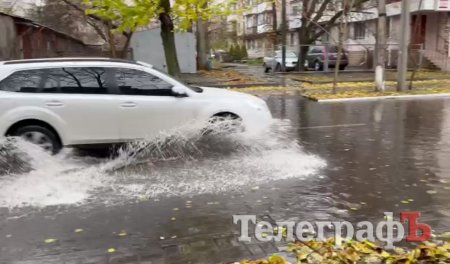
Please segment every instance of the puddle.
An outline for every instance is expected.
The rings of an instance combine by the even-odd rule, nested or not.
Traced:
[[[121,149],[116,157],[105,159],[77,156],[72,150],[65,150],[56,156],[52,156],[42,151],[37,147],[21,140],[9,141],[4,140],[0,143],[7,149],[0,152],[1,173],[0,180],[0,207],[12,208],[29,207],[42,207],[60,205],[115,204],[137,199],[146,199],[162,196],[192,195],[233,191],[263,183],[291,178],[299,178],[313,175],[321,168],[325,166],[325,162],[318,157],[305,153],[297,142],[290,134],[290,124],[286,121],[276,120],[270,130],[257,134],[223,132],[223,126],[213,125],[206,134],[198,126],[186,127],[143,141],[133,142]]]

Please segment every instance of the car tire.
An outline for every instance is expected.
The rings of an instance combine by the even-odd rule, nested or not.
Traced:
[[[54,132],[47,128],[42,126],[36,125],[27,125],[29,126],[18,127],[12,134],[12,136],[20,137],[27,141],[42,147],[44,150],[56,155],[62,148],[62,146],[57,136]]]
[[[275,72],[280,72],[281,70],[281,64],[278,63],[275,68]]]
[[[339,70],[343,71],[344,69],[345,71],[346,66],[344,65],[340,65],[339,68]]]
[[[263,65],[264,69],[264,73],[269,73],[270,70],[269,66],[268,68],[266,64]]]
[[[314,64],[314,70],[317,71],[322,71],[323,69],[323,68],[322,64],[318,61],[317,60]]]
[[[307,71],[308,71],[310,64],[309,66],[309,61],[307,60],[305,60],[304,65],[304,70]]]
[[[204,134],[218,133],[221,134],[225,133],[226,134],[233,133],[242,132],[245,130],[242,122],[242,118],[234,114],[230,113],[225,113],[221,114],[218,114],[213,116],[209,119],[209,123],[212,124],[217,124],[218,126],[215,130],[211,128],[211,127],[206,130]]]

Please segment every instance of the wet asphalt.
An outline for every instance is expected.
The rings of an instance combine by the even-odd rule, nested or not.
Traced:
[[[0,210],[0,263],[226,263],[243,259],[262,257],[278,250],[280,245],[259,243],[240,243],[235,239],[240,227],[232,224],[232,214],[255,214],[258,218],[273,221],[277,220],[314,221],[322,220],[373,221],[377,222],[383,220],[383,212],[421,211],[421,222],[427,223],[437,232],[450,231],[450,99],[402,100],[391,100],[364,102],[326,103],[311,102],[299,97],[267,96],[266,100],[275,118],[291,120],[291,137],[297,139],[304,152],[322,158],[328,165],[307,177],[282,179],[255,185],[250,184],[239,189],[209,194],[163,197],[131,201],[124,204],[110,205],[106,203],[94,207],[74,206],[65,207],[53,206],[37,209],[23,209],[19,211]]]

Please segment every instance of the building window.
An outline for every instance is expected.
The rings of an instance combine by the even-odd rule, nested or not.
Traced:
[[[259,14],[258,16],[257,14],[258,24],[259,25],[265,24],[264,23],[264,18],[265,14]]]
[[[300,13],[299,11],[300,11],[298,6],[293,6],[292,9],[292,14],[293,16],[297,16],[301,14]]]
[[[366,26],[364,22],[358,22],[354,23],[354,38],[357,39],[364,39],[366,34]]]

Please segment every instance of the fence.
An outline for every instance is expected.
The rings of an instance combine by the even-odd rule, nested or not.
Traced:
[[[292,61],[303,61],[306,70],[333,71],[337,64],[338,50],[338,46],[328,45],[296,45],[292,46],[286,46],[287,53],[286,66],[287,70],[293,70]],[[343,45],[343,55],[341,57],[340,69],[360,71],[374,70],[377,54],[376,45],[348,44]],[[408,67],[413,69],[431,66],[427,64],[425,57],[425,53],[421,44],[416,45],[410,45],[408,52]],[[383,47],[387,69],[393,69],[397,68],[399,61],[399,44],[388,44]],[[274,62],[279,64],[281,61],[281,45],[274,49],[265,50],[265,61],[270,61],[270,58],[274,58]],[[301,58],[301,49],[306,50],[305,58]]]
[[[26,52],[28,56],[25,58],[42,58],[65,57],[112,57],[111,51],[103,46],[93,45],[95,46],[83,45],[72,47],[71,46],[57,49],[34,47],[29,48]],[[133,51],[130,47],[126,52],[126,54],[121,54],[124,52],[120,50],[116,50],[116,57],[120,58],[133,59]],[[21,56],[23,58],[25,54]],[[24,53],[26,51],[21,51]]]

